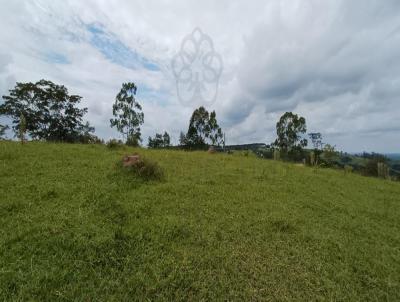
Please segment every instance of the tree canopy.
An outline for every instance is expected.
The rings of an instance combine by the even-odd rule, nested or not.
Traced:
[[[289,152],[296,149],[301,149],[307,145],[307,139],[302,139],[302,135],[306,134],[306,121],[304,117],[299,117],[298,115],[291,112],[286,112],[280,119],[276,125],[277,138],[274,145],[285,152]]]
[[[26,129],[26,133],[33,139],[40,139],[50,141],[57,141],[74,142],[79,140],[82,134],[82,127],[84,127],[83,117],[89,109],[77,107],[83,97],[76,95],[69,95],[66,87],[62,85],[58,85],[48,80],[41,80],[35,83],[16,83],[15,87],[9,91],[9,95],[2,97],[5,101],[0,107],[0,114],[8,116],[12,119],[14,133],[18,135],[21,124],[21,117],[23,117]]]
[[[170,146],[171,145],[170,140],[170,135],[166,132],[163,133],[165,134],[161,134],[157,133],[154,138],[149,137],[148,142],[148,147],[151,148],[165,148]]]
[[[129,145],[138,145],[139,141],[141,141],[141,130],[140,126],[144,123],[144,116],[141,105],[136,101],[135,97],[137,90],[137,86],[133,83],[129,82],[127,83],[123,83],[120,91],[117,95],[113,104],[112,111],[114,118],[110,119],[111,127],[116,127],[119,132],[123,134],[126,138],[126,143]]]
[[[223,136],[221,128],[218,124],[215,111],[212,111],[210,114],[204,107],[200,107],[194,111],[191,117],[187,133],[183,137],[181,133],[180,141],[182,145],[193,146],[204,146],[208,144],[215,145],[221,145]]]
[[[322,138],[322,134],[318,132],[314,133],[310,133],[308,134],[311,141],[313,145],[315,150],[321,150],[323,146]]]

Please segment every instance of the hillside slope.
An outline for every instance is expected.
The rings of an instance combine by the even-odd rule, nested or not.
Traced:
[[[136,150],[159,163],[166,173],[165,181],[145,183],[119,172],[116,161],[133,149],[110,151],[103,146],[32,143],[24,145],[0,141],[0,300],[82,300],[86,301],[103,300],[208,300],[323,301],[400,301],[400,184],[326,169],[316,170],[300,166],[242,156],[196,152]]]

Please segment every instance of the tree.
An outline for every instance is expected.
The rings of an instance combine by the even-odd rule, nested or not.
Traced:
[[[321,133],[317,132],[318,133],[310,133],[308,134],[310,139],[311,140],[314,147],[314,150],[309,154],[310,156],[310,164],[313,166],[317,166],[319,162],[319,158],[321,153],[322,153],[322,149],[323,145],[322,141],[322,137]]]
[[[329,145],[331,144],[326,144],[324,147],[323,152],[325,157],[328,158],[332,158],[336,156],[337,155],[337,151],[335,150],[335,146]]]
[[[148,147],[151,148],[160,148],[162,146],[163,142],[162,135],[157,133],[154,138],[150,137],[148,139]]]
[[[26,120],[23,114],[21,112],[19,126],[18,136],[22,144],[25,142],[26,124]]]
[[[277,134],[277,138],[274,144],[277,147],[284,153],[289,153],[294,152],[301,151],[303,147],[307,146],[307,139],[302,139],[302,134],[306,133],[306,121],[304,117],[299,117],[298,115],[291,112],[286,112],[280,119],[276,125]]]
[[[141,139],[140,134],[138,135],[130,135],[128,136],[126,141],[125,144],[129,146],[136,147],[140,146]]]
[[[183,141],[187,146],[205,146],[210,143],[212,145],[220,145],[222,141],[222,131],[217,122],[215,110],[210,113],[203,107],[199,107],[198,109],[194,110],[190,120],[189,127],[187,133],[184,137],[181,135],[180,139],[181,145]]]
[[[104,141],[92,133],[94,132],[94,127],[90,126],[90,125],[87,121],[86,124],[82,125],[80,129],[81,134],[79,138],[79,142],[85,144],[104,144]]]
[[[113,115],[115,118],[110,120],[111,127],[116,127],[118,131],[122,133],[126,138],[126,143],[129,145],[138,145],[141,140],[141,131],[140,127],[144,121],[144,116],[141,105],[136,101],[135,97],[137,89],[136,84],[129,82],[127,83],[123,83],[120,91],[117,95],[115,101],[112,108],[113,110]]]
[[[193,112],[190,121],[188,131],[186,135],[186,140],[188,145],[197,146],[206,145],[206,139],[209,133],[208,121],[209,117],[209,113],[205,108],[201,106]]]
[[[210,113],[209,122],[208,120],[209,130],[209,137],[213,146],[217,145],[219,146],[223,141],[223,136],[222,131],[218,124],[216,119],[216,115],[215,111],[213,111]]]
[[[81,134],[81,128],[83,124],[83,117],[87,112],[87,108],[80,109],[77,106],[83,98],[77,95],[69,95],[66,87],[62,85],[58,85],[46,80],[41,80],[35,83],[17,83],[14,89],[10,90],[8,96],[3,96],[5,103],[0,106],[0,114],[8,116],[12,119],[14,133],[18,136],[21,120],[21,116],[23,116],[26,124],[26,131],[29,136],[34,139],[41,139],[49,141],[60,141],[73,142],[78,141]]]
[[[329,145],[331,144],[326,144],[323,149],[323,151],[322,155],[325,162],[328,166],[332,166],[334,164],[334,160],[338,153],[335,149],[335,146]]]
[[[163,135],[163,139],[164,147],[168,147],[171,146],[171,139],[169,134],[165,131]]]
[[[6,125],[1,125],[0,123],[0,139],[4,139],[3,138],[5,134],[6,130],[8,130],[9,127]]]
[[[323,144],[322,141],[322,137],[321,133],[317,132],[319,133],[310,133],[308,134],[310,139],[311,140],[315,150],[319,150],[322,149]]]
[[[154,138],[149,137],[148,143],[148,147],[151,148],[162,148],[169,147],[170,145],[170,137],[168,133],[166,132],[163,133],[165,134],[161,134],[157,133]]]
[[[186,136],[184,133],[184,132],[181,131],[180,134],[179,141],[179,145],[181,146],[185,146],[187,145],[187,141]]]

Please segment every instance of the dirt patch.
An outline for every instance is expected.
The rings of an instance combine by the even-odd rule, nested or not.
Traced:
[[[131,155],[128,155],[124,156],[123,161],[123,166],[126,167],[131,167],[136,165],[140,162],[141,158],[140,158],[139,154],[135,154]]]

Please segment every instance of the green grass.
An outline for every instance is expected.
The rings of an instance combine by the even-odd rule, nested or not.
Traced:
[[[141,300],[196,301],[200,300],[327,301],[400,301],[400,184],[326,169],[315,169],[245,156],[143,149],[108,150],[105,146],[34,143],[20,144],[0,141],[0,300],[71,301],[128,301]],[[115,162],[134,150],[159,163],[166,175],[162,181],[143,181],[120,170]]]

